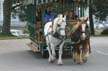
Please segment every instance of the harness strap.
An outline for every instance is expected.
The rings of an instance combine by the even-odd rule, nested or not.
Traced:
[[[55,46],[58,47],[62,44],[63,40],[63,38],[60,43],[57,45]]]
[[[54,33],[50,32],[46,34],[45,37],[49,36],[47,35],[52,35]]]
[[[65,30],[65,28],[61,28],[58,30]]]
[[[86,31],[81,31],[81,33],[86,33]]]
[[[64,40],[62,36],[61,35],[61,39],[60,37],[55,37],[52,32],[50,32],[46,35],[44,36],[47,37],[49,35],[51,35],[60,40],[62,41],[55,47],[59,47],[59,44],[60,46],[63,41]]]

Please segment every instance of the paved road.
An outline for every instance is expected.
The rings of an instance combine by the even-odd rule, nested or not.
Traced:
[[[47,61],[47,59],[43,59],[39,53],[33,53],[30,49],[26,44],[30,42],[30,40],[28,39],[19,39],[15,40],[17,39],[11,40],[0,40],[0,71],[108,71],[108,45],[107,47],[108,43],[108,37],[92,37],[91,40],[92,53],[90,55],[88,59],[88,62],[86,64],[80,65],[75,64],[72,60],[71,57],[67,56],[68,57],[64,57],[64,64],[63,66],[59,66],[55,63],[53,64],[49,64]]]

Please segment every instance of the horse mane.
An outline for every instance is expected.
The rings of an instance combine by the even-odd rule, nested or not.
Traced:
[[[74,29],[74,33],[81,25],[85,24],[89,24],[86,22],[88,21],[88,17],[80,17],[79,19],[72,29],[73,31]],[[82,20],[86,21],[83,23],[81,23]]]
[[[63,16],[64,15],[60,14],[53,20],[53,33],[55,33],[57,28],[57,25],[60,24],[61,24]]]

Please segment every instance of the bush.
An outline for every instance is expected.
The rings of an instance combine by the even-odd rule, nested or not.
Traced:
[[[106,29],[102,31],[101,35],[108,35],[108,29]]]

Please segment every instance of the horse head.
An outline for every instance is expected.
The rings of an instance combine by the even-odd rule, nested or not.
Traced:
[[[66,22],[66,18],[62,16],[64,15],[60,14],[54,19],[53,24],[53,34],[56,34],[54,33],[59,32],[60,35],[65,36],[65,30]]]
[[[78,41],[81,37],[82,40],[85,40],[88,35],[87,29],[88,25],[87,23],[88,19],[87,17],[83,17],[79,18],[79,19],[76,24],[74,24],[73,28],[72,26],[72,30],[71,34],[72,32],[72,38],[71,36],[72,40]]]
[[[81,25],[81,39],[84,40],[85,40],[88,35],[88,33],[89,33],[87,29],[88,29],[88,25],[87,20],[88,22],[88,17],[81,17],[80,20],[82,22]]]

